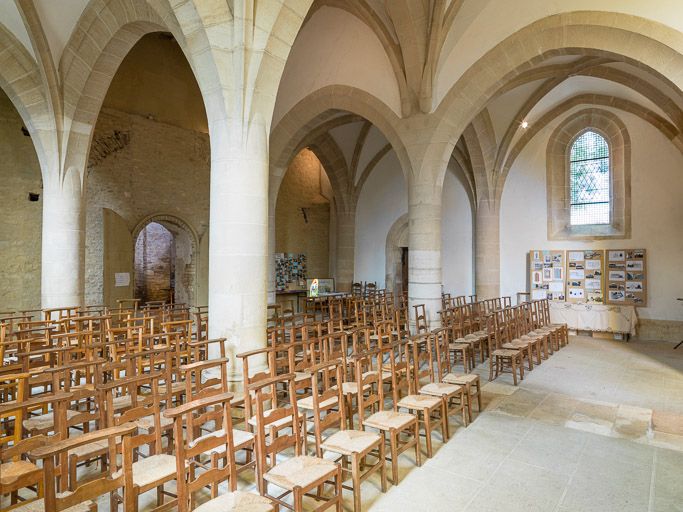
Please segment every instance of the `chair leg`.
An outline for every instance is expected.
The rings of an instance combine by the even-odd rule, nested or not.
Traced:
[[[302,487],[296,486],[293,490],[294,512],[303,512],[303,496]]]
[[[389,433],[390,435],[390,443],[392,470],[392,485],[398,485],[398,460],[397,439],[398,433],[392,428]],[[419,440],[419,432],[417,432],[418,438]]]
[[[441,415],[442,431],[442,436],[444,443],[450,439],[450,435],[448,419],[447,408],[447,404],[442,403]]]
[[[387,482],[386,459],[386,449],[385,444],[383,438],[379,446],[379,460],[381,464],[380,468],[381,486],[382,493],[386,493],[388,487]]]
[[[513,378],[513,382],[516,387],[517,385],[517,379],[516,360],[517,359],[515,356],[511,357],[511,362]],[[522,368],[523,366],[523,361],[522,363]]]
[[[520,360],[519,364],[520,376],[520,380],[523,380],[524,378],[524,369],[523,358],[520,352]]]
[[[431,429],[431,415],[429,409],[423,409],[422,413],[424,417],[424,425],[426,440],[426,444],[427,454],[428,458],[432,458],[433,454],[432,446]],[[419,444],[419,436],[417,439],[418,446]],[[416,411],[418,416],[419,419],[419,411]]]
[[[354,512],[361,512],[361,492],[360,467],[360,457],[356,454],[351,455],[352,473],[353,492],[354,508]]]
[[[415,445],[416,465],[421,468],[422,462],[421,453],[419,439],[419,425],[417,421],[415,423],[414,429],[415,441],[416,441]]]

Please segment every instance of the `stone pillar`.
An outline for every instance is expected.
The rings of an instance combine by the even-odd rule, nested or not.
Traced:
[[[442,277],[441,246],[442,188],[435,178],[422,177],[420,181],[410,178],[409,183],[409,298],[411,327],[415,323],[413,305],[420,304],[425,304],[430,330],[440,326],[440,321],[438,312],[441,308]]]
[[[43,199],[42,248],[41,300],[42,308],[70,307],[83,305],[84,295],[85,226],[84,201],[80,172],[68,171],[64,180],[60,179],[58,172],[44,172]]]
[[[353,284],[354,276],[355,252],[355,222],[356,214],[355,205],[349,211],[337,212],[337,220],[336,218],[337,230],[336,265],[336,287],[338,291],[350,292]]]
[[[276,275],[275,258],[276,236],[275,207],[273,206],[269,208],[268,221],[268,276],[267,299],[267,304],[276,304]]]
[[[227,337],[227,355],[230,359],[230,380],[240,380],[241,369],[234,354],[263,347],[266,343],[266,314],[268,266],[268,131],[265,124],[253,119],[247,127],[243,127],[240,120],[215,120],[210,125],[211,153],[209,279],[209,334],[211,338]]]
[[[475,215],[475,283],[476,293],[479,299],[494,298],[500,296],[500,220],[498,204],[483,198],[478,204]]]

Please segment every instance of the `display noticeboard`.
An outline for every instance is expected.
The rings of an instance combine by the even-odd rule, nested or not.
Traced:
[[[606,277],[607,289],[607,303],[615,305],[632,305],[638,307],[643,307],[647,305],[647,257],[645,249],[611,249],[607,251]]]
[[[600,250],[567,250],[567,261],[566,279],[567,291],[567,301],[574,303],[604,303],[604,275],[605,271],[604,258],[604,251]]]
[[[533,250],[529,252],[530,270],[530,291],[532,300],[547,299],[555,301],[565,301],[565,255],[564,251],[549,250]]]
[[[303,287],[303,283],[306,278],[306,255],[297,253],[275,253],[276,283],[276,290],[281,291],[285,290],[293,286],[297,288]],[[301,281],[301,286],[298,285]]]

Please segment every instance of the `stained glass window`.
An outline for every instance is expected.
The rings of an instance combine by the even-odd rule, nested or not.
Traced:
[[[575,140],[571,148],[570,159],[570,198],[571,202],[570,219],[571,225],[610,224],[610,156],[608,144],[600,134],[592,131],[586,131]]]

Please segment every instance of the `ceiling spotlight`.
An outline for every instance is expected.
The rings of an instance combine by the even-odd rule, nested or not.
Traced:
[[[521,123],[521,127],[524,129],[526,129],[529,125],[528,121],[525,120]]]

